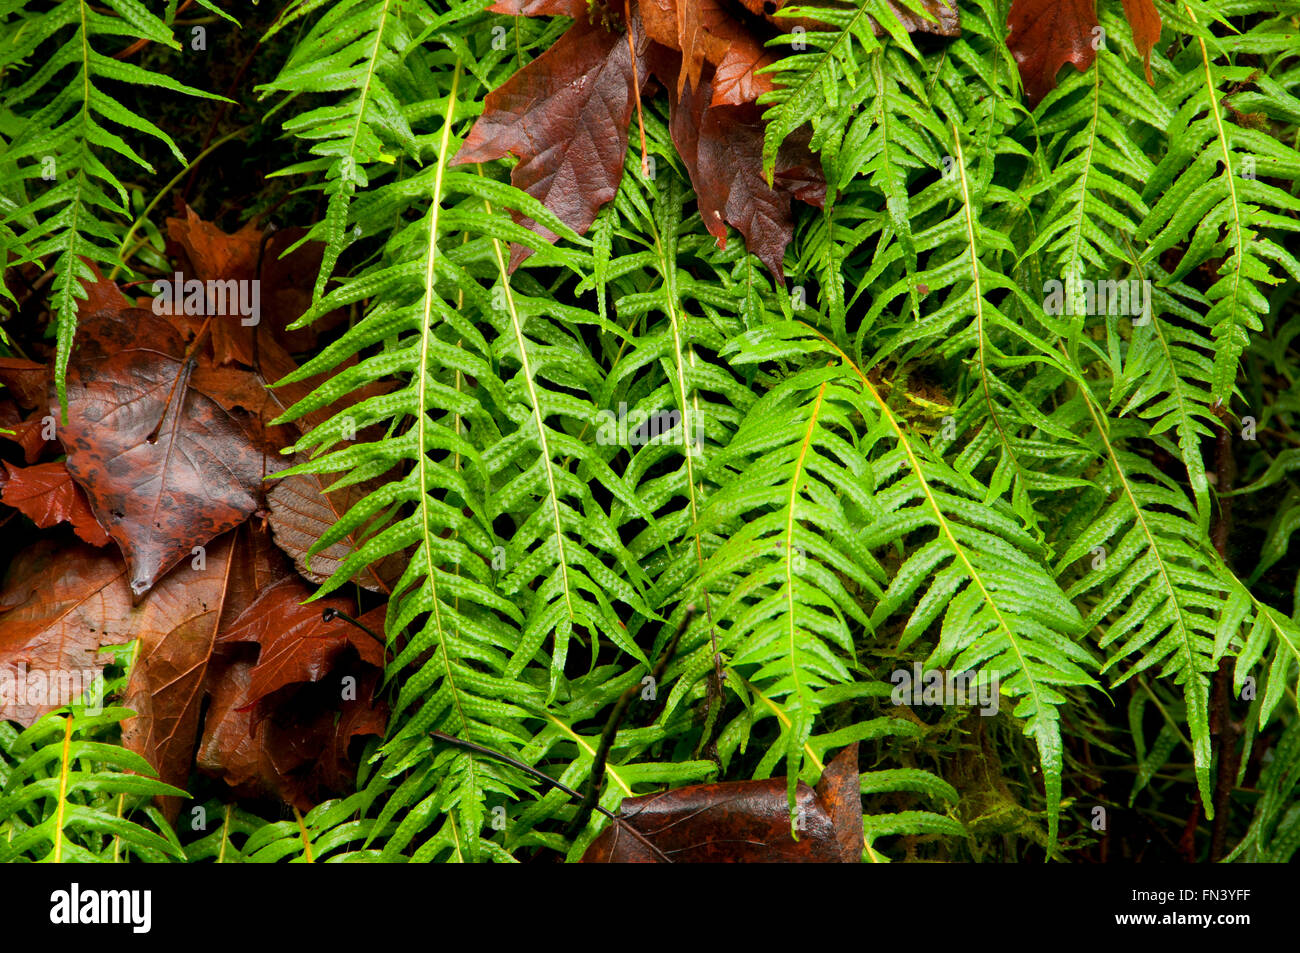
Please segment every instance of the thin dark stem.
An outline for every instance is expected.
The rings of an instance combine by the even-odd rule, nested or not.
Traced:
[[[333,607],[327,607],[322,612],[322,620],[328,622],[336,618],[340,618],[366,633],[381,645],[387,647],[386,640],[355,618]]]
[[[496,750],[437,731],[429,731],[431,737],[444,743],[506,763],[575,799],[583,797],[577,791],[528,764]],[[662,862],[672,863],[671,859],[625,820],[597,804],[594,808],[640,842]],[[328,621],[339,618],[359,628],[386,647],[386,642],[370,629],[351,616],[337,609],[331,607],[323,610],[321,619]],[[691,613],[689,613],[665,653],[665,658],[655,670],[660,673],[685,628]]]
[[[569,828],[570,834],[575,834],[585,826],[593,809],[597,809],[599,795],[613,741],[630,705],[641,689],[641,682],[630,686],[618,699],[605,724],[594,759],[585,795]],[[675,633],[662,653],[651,673],[651,678],[656,685],[660,680],[695,612],[694,606],[688,608]]]
[[[510,756],[478,744],[436,731],[429,731],[431,737],[447,744],[503,762],[574,798],[582,797],[578,792],[534,767]],[[662,862],[671,863],[671,859],[624,819],[598,805],[594,808],[643,844]]]

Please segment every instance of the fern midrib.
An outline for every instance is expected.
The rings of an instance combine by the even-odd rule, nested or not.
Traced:
[[[1232,226],[1235,233],[1235,244],[1237,259],[1236,266],[1233,270],[1232,291],[1230,302],[1230,319],[1235,322],[1235,314],[1240,296],[1240,290],[1245,264],[1246,249],[1242,232],[1240,207],[1235,186],[1235,175],[1231,162],[1227,138],[1220,114],[1208,51],[1203,37],[1198,36],[1204,69],[1210,113],[1213,118],[1222,152],[1232,211]],[[1193,23],[1199,23],[1190,5],[1185,3],[1184,7]]]
[[[789,656],[796,697],[799,703],[801,718],[807,719],[809,715],[806,694],[800,674],[800,663],[797,649],[796,602],[794,590],[794,539],[795,507],[799,483],[822,405],[828,381],[823,381],[819,388],[793,469],[786,517],[785,570],[786,580]]]
[[[597,751],[586,740],[569,726],[550,712],[546,712],[546,717],[562,731],[566,734],[594,760]],[[628,797],[634,796],[632,789],[625,779],[621,776],[615,768],[607,763],[605,767],[605,773],[615,781]]]
[[[1186,396],[1184,379],[1178,371],[1173,352],[1156,316],[1153,308],[1149,308],[1148,319],[1159,342],[1170,372],[1170,381],[1169,390],[1173,395],[1178,409],[1179,429],[1186,432],[1191,441],[1197,439],[1189,400]],[[1134,266],[1142,280],[1147,280],[1139,258],[1134,254]],[[1197,482],[1192,476],[1190,460],[1184,458],[1184,465],[1189,475],[1189,481]],[[1132,255],[1134,250],[1125,235],[1125,243]],[[1199,497],[1197,501],[1198,515],[1201,509]]]
[[[1107,431],[1100,418],[1098,409],[1094,405],[1092,396],[1085,388],[1081,388],[1080,393],[1107,452],[1108,457],[1124,489],[1124,493],[1135,515],[1135,519],[1155,556],[1162,582],[1175,606],[1175,616],[1186,656],[1190,665],[1193,655],[1190,632],[1183,617],[1183,611],[1156,538],[1149,526],[1129,480],[1119,461]]]
[[[73,719],[70,715],[65,717],[65,729],[61,752],[59,786],[54,822],[54,837],[53,862],[58,863],[62,861],[63,833],[68,782],[71,771],[70,760],[70,748],[73,725]]]
[[[310,835],[305,824],[304,818],[298,808],[294,805],[293,813],[299,833],[300,838],[303,845],[303,857],[306,863],[314,863],[314,854],[312,847]]]
[[[811,83],[828,62],[833,62],[835,52],[844,40],[853,34],[853,29],[866,10],[867,0],[862,0],[853,17],[828,48],[827,47],[795,86],[786,88],[790,94],[785,98],[786,103],[795,101]],[[772,168],[769,174],[766,169],[768,162],[768,150],[765,142],[763,152],[765,171],[764,177],[771,188],[773,181],[777,149],[772,150]]]
[[[974,306],[977,327],[978,355],[981,387],[988,409],[990,418],[997,432],[1007,457],[1023,482],[1024,476],[1018,456],[1013,451],[992,398],[986,352],[987,345],[985,325],[984,306],[973,211],[959,128],[954,122],[953,129],[959,179],[961,185],[972,274]]]
[[[557,561],[560,569],[566,607],[570,622],[574,621],[575,617],[569,580],[564,536],[559,510],[559,500],[554,474],[554,467],[544,426],[539,399],[516,306],[510,285],[500,240],[493,236],[492,242],[513,331],[520,354],[521,369],[530,398],[538,434],[541,456],[546,474],[558,548]],[[488,200],[483,200],[487,214],[492,215],[492,208]]]
[[[377,63],[383,40],[384,28],[393,0],[384,0],[375,34],[375,43],[367,64],[365,80],[359,91],[358,105],[348,147],[348,157],[352,157],[355,152],[360,129],[364,124],[364,115],[370,89],[377,67]],[[460,64],[458,59],[456,71],[458,77]]]
[[[1184,696],[1191,706],[1197,674],[1195,661],[1196,657],[1188,624],[1184,616],[1184,610],[1172,581],[1169,571],[1154,534],[1148,525],[1130,482],[1121,465],[1087,387],[1079,389],[1092,419],[1135,516],[1136,523],[1146,539],[1156,563],[1162,584],[1174,609],[1174,620],[1181,647],[1180,653],[1185,664]],[[1199,733],[1193,724],[1193,753],[1198,786],[1201,791],[1207,819],[1213,819],[1214,811],[1208,788],[1209,761],[1203,759],[1196,743]]]
[[[1100,63],[1096,63],[1093,69],[1094,76],[1092,117],[1089,126],[1088,142],[1083,158],[1083,171],[1079,181],[1079,199],[1077,205],[1076,223],[1072,230],[1074,237],[1067,260],[1072,276],[1081,272],[1081,262],[1080,249],[1083,242],[1086,205],[1088,193],[1088,180],[1094,165],[1094,158],[1099,120],[1100,100]],[[1066,293],[1072,293],[1069,288]]]
[[[431,203],[421,329],[420,358],[417,370],[416,447],[422,534],[422,549],[424,554],[426,577],[429,583],[433,616],[445,673],[462,730],[467,730],[469,723],[463,709],[451,664],[451,657],[440,609],[435,567],[432,558],[434,533],[428,495],[428,462],[425,450],[425,440],[429,423],[426,410],[429,345],[433,334],[432,307],[435,283],[438,225],[442,196],[443,175],[449,151],[461,66],[459,58],[454,68],[435,173],[434,193]],[[469,761],[473,773],[473,757]]]
[[[674,359],[677,371],[677,399],[681,409],[682,443],[687,479],[687,490],[698,573],[703,576],[705,562],[701,535],[698,529],[699,516],[692,456],[690,450],[693,433],[688,415],[692,405],[686,396],[685,371],[682,359],[682,338],[679,315],[680,302],[677,287],[675,261],[670,261],[658,226],[652,215],[648,224],[652,231],[660,275],[663,280],[666,308],[673,336]],[[717,630],[707,585],[701,584],[702,594],[709,631],[717,690],[722,691],[722,662],[718,647]],[[693,393],[694,409],[698,416],[698,394]],[[665,540],[665,549],[671,553],[671,548]],[[695,354],[692,348],[691,357],[694,363]]]

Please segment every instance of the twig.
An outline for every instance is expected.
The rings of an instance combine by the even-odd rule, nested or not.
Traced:
[[[641,687],[640,683],[634,683],[619,697],[605,724],[594,759],[585,795],[569,828],[570,833],[574,834],[583,829],[597,803],[613,741],[631,703],[637,695]],[[677,630],[662,653],[650,675],[653,682],[657,684],[674,653],[695,612],[694,606],[689,606]]]
[[[578,792],[531,765],[496,750],[434,730],[428,733],[435,740],[506,763],[575,799],[583,797]],[[671,859],[624,819],[595,803],[594,809],[639,841],[663,863],[672,863]],[[694,612],[693,608],[688,608],[686,615],[655,669],[653,677],[657,680],[671,657]],[[338,617],[352,624],[386,646],[386,642],[374,632],[354,618],[330,606],[322,611],[322,619],[329,622]],[[612,720],[605,728],[610,742],[617,728],[617,723]],[[625,708],[631,693],[625,692],[619,703]],[[609,746],[603,736],[602,751],[607,755]],[[604,757],[598,753],[598,761],[603,770]],[[585,811],[589,815],[592,807]],[[588,802],[583,799],[584,808]]]
[[[430,736],[447,744],[501,761],[574,798],[580,798],[578,792],[534,767],[514,758],[484,746],[436,731],[429,731]],[[672,863],[671,859],[624,819],[598,805],[594,808],[643,844],[662,862]]]
[[[632,75],[640,135],[641,157],[641,169],[643,178],[649,178],[649,169],[645,130],[642,111],[641,96],[639,81],[639,65],[637,61],[630,7],[630,0],[624,0],[625,19],[628,30],[627,36],[632,66]]]

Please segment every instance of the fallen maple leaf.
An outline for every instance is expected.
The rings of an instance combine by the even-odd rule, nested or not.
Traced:
[[[648,37],[665,48],[681,54],[681,63],[659,75],[659,80],[669,83],[676,76],[675,92],[680,96],[687,87],[694,88],[699,84],[705,62],[712,66],[711,94],[705,102],[709,105],[736,105],[752,102],[759,96],[776,88],[770,77],[759,72],[777,60],[764,48],[760,38],[746,28],[717,0],[641,0],[640,10]]]
[[[1056,84],[1057,73],[1068,61],[1082,72],[1091,66],[1095,58],[1094,44],[1099,26],[1095,10],[1095,0],[1013,0],[1008,15],[1009,34],[1007,43],[1017,62],[1030,109],[1035,107]],[[1151,0],[1122,0],[1125,14],[1130,23],[1139,52],[1143,55],[1148,83],[1154,82],[1149,65],[1151,52],[1160,35],[1161,19]]]
[[[293,569],[286,557],[274,543],[270,529],[265,520],[249,520],[235,530],[234,553],[231,574],[228,582],[219,631],[224,631],[265,591],[280,581],[293,575]]]
[[[199,767],[245,795],[273,794],[305,810],[313,805],[318,788],[339,792],[349,783],[356,770],[347,753],[353,737],[384,734],[388,710],[374,698],[384,666],[384,648],[360,629],[341,619],[324,620],[323,609],[353,612],[352,601],[334,597],[303,605],[312,592],[298,577],[287,577],[262,592],[218,637],[217,646],[224,654],[208,679],[212,701],[198,755]],[[382,627],[383,605],[358,619],[363,626]],[[258,649],[255,660],[231,652],[245,646]]]
[[[570,29],[548,50],[487,96],[484,109],[452,163],[484,162],[512,153],[520,159],[510,175],[512,183],[543,203],[574,231],[585,234],[600,208],[616,195],[622,177],[632,111],[650,73],[668,89],[674,110],[673,139],[689,169],[707,230],[725,247],[727,223],[744,234],[747,246],[784,286],[782,259],[793,232],[792,198],[820,206],[826,190],[819,163],[799,134],[786,139],[771,184],[762,179],[763,114],[754,101],[776,88],[764,69],[776,62],[761,38],[720,0],[626,0],[622,14],[617,4],[588,6],[583,0],[499,0],[490,11],[517,16],[565,15],[576,19]],[[956,6],[948,0],[922,0],[936,23],[891,4],[904,30],[959,34]],[[823,24],[775,17],[783,4],[767,0],[743,0],[751,12],[784,30]],[[552,243],[558,237],[546,227],[515,212],[514,218]],[[510,271],[532,252],[516,244],[511,251]],[[884,32],[873,18],[875,32]]]
[[[846,747],[825,769],[815,790],[800,782],[795,790],[799,840],[792,839],[786,778],[696,785],[656,794],[624,799],[617,815],[673,862],[859,862],[865,845],[858,768],[858,744]],[[647,845],[614,824],[595,839],[582,858],[583,862],[659,862],[658,858]]]
[[[130,566],[132,590],[138,598],[172,567],[218,535],[238,525],[258,508],[263,476],[282,467],[258,449],[234,420],[215,402],[187,386],[192,364],[182,361],[179,335],[165,322],[148,311],[129,309],[119,312],[101,312],[80,325],[67,379],[69,420],[57,433],[67,453],[67,469],[85,490],[98,521],[121,548]]]
[[[1155,85],[1150,63],[1152,51],[1160,36],[1162,25],[1161,18],[1152,0],[1122,0],[1124,12],[1132,30],[1137,51],[1143,56],[1146,79],[1150,85]]]
[[[354,738],[383,735],[387,720],[386,707],[374,698],[379,679],[378,670],[356,674],[355,698],[342,701],[339,686],[324,686],[318,692],[300,691],[281,699],[271,711],[262,713],[249,696],[255,663],[242,657],[220,661],[213,667],[212,698],[196,760],[203,773],[224,780],[237,795],[247,797],[273,796],[306,812],[317,803],[320,792],[342,793],[355,788],[355,766],[348,751]]]
[[[310,241],[294,247],[308,230],[296,227],[267,232],[249,221],[235,233],[226,233],[185,206],[185,218],[167,218],[168,248],[176,257],[180,274],[187,280],[258,282],[258,323],[246,326],[239,316],[215,315],[211,324],[212,353],[216,366],[238,363],[248,367],[258,366],[259,349],[273,339],[288,352],[297,353],[315,349],[319,334],[332,330],[347,318],[340,308],[319,316],[309,327],[290,331],[286,327],[309,310],[314,282],[322,261],[324,243]],[[173,314],[167,318],[189,336],[197,333],[208,315],[205,307],[203,315]]]
[[[703,79],[698,86],[670,99],[670,132],[689,173],[703,222],[722,248],[727,240],[726,222],[735,226],[745,238],[747,247],[784,285],[783,256],[793,234],[792,197],[820,207],[824,202],[825,186],[817,160],[807,149],[804,140],[795,135],[786,140],[778,156],[774,184],[769,186],[762,176],[762,150],[765,127],[759,108],[750,103],[740,106],[712,106],[711,83]]]
[[[75,483],[63,462],[44,463],[22,469],[7,463],[0,463],[5,470],[6,480],[0,495],[0,501],[17,509],[30,518],[38,527],[47,528],[61,522],[69,522],[78,536],[95,547],[108,545],[109,537],[97,521],[81,488]]]

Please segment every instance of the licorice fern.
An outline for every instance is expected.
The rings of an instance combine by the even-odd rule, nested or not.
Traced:
[[[781,288],[736,236],[720,249],[695,210],[661,96],[641,103],[650,176],[633,148],[618,193],[581,237],[492,166],[451,165],[487,93],[551,44],[564,22],[490,14],[479,1],[301,0],[282,10],[267,38],[299,32],[285,63],[260,89],[272,115],[310,156],[283,168],[325,199],[311,233],[326,249],[304,326],[341,307],[354,319],[284,382],[329,378],[283,416],[296,421],[350,393],[361,398],[300,437],[294,469],[373,487],[314,547],[368,534],[320,592],[336,591],[371,561],[398,555],[406,565],[387,606],[389,735],[367,755],[355,793],[274,820],[210,799],[207,828],[184,844],[189,859],[221,861],[520,861],[550,851],[576,861],[608,822],[509,764],[439,742],[433,731],[496,750],[584,792],[607,744],[599,806],[670,786],[786,775],[790,797],[848,743],[862,743],[865,857],[1065,857],[1089,847],[1083,799],[1112,755],[1132,762],[1124,785],[1137,809],[1194,793],[1207,819],[1255,765],[1232,772],[1215,685],[1250,709],[1244,746],[1275,745],[1250,807],[1235,806],[1237,859],[1288,860],[1299,842],[1294,756],[1300,643],[1290,536],[1300,524],[1293,427],[1295,391],[1300,92],[1295,0],[1157,3],[1165,25],[1148,84],[1125,18],[1102,4],[1107,41],[1088,72],[1067,71],[1037,110],[1026,110],[1006,34],[1008,0],[960,2],[962,36],[928,41],[870,25],[893,22],[885,2],[780,12],[818,18],[827,28],[774,38],[765,161],[806,124],[829,184],[824,208],[800,211]],[[77,146],[73,181],[101,192],[25,194],[42,138],[25,125],[0,161],[1,232],[21,265],[56,253],[59,311],[74,312],[78,254],[115,265],[112,229],[80,220],[82,210],[121,212],[124,195],[95,157],[105,147],[92,99],[57,134]],[[993,719],[894,703],[891,680],[914,665],[992,680],[1006,704]],[[57,774],[32,782],[6,764],[7,834],[101,855],[105,845],[32,808]],[[127,852],[157,860],[177,843],[152,813],[148,825],[114,827]],[[5,745],[37,766],[59,765],[56,718]],[[22,23],[14,64],[67,22],[0,7]],[[37,96],[55,73],[40,70],[4,102],[65,111],[80,100]],[[1232,545],[1226,499],[1264,542]],[[75,817],[103,814],[100,771]],[[1254,427],[1274,434],[1267,454],[1242,450]],[[513,209],[560,236],[553,246],[516,222]],[[639,693],[620,725],[607,719],[629,692]],[[535,252],[511,271],[512,242]],[[1125,306],[1098,306],[1101,284]],[[85,36],[112,29],[93,13]],[[1228,490],[1234,458],[1247,480]]]

